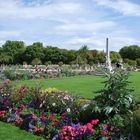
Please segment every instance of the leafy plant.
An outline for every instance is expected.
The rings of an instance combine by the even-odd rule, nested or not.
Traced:
[[[128,88],[129,83],[128,80],[128,73],[126,71],[122,70],[117,70],[108,75],[108,79],[105,83],[105,88],[100,91],[97,92],[101,94],[100,95],[96,97],[97,108],[103,112],[107,115],[119,113],[119,114],[123,114],[130,113],[133,106],[133,96],[132,98],[131,94],[133,91],[132,89]]]

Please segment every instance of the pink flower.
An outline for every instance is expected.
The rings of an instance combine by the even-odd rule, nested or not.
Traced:
[[[8,79],[7,78],[4,82],[5,85],[9,85],[10,84],[10,80]]]
[[[32,113],[32,118],[36,120],[37,120],[37,116],[33,114]]]
[[[66,113],[62,113],[61,116],[64,117],[66,116]]]
[[[21,108],[22,110],[26,108],[27,107],[23,104],[22,103]]]
[[[22,111],[21,111],[17,113],[20,114],[18,115],[22,114]]]
[[[107,131],[102,131],[101,134],[105,136],[109,134],[109,132]]]
[[[107,124],[103,124],[103,128],[106,129],[108,128],[108,125]]]
[[[91,124],[94,125],[98,124],[99,120],[97,119],[93,120],[92,119]]]

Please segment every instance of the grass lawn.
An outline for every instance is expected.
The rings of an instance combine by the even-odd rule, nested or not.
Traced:
[[[95,96],[96,96],[95,91],[99,90],[105,85],[101,82],[105,81],[105,78],[96,76],[80,76],[78,77],[70,77],[58,79],[48,79],[34,80],[30,80],[20,81],[16,82],[18,86],[24,85],[31,86],[29,87],[37,86],[40,84],[44,89],[50,87],[55,87],[59,89],[67,90],[74,94],[75,95],[79,95],[87,98],[91,98]],[[12,124],[8,124],[1,122],[0,123],[0,139],[7,140],[43,140],[43,138],[38,137],[31,134],[14,126],[10,125]],[[129,80],[131,83],[130,82],[130,87],[133,87],[135,91],[133,94],[136,99],[139,100],[140,98],[140,72],[134,72],[130,74]]]
[[[60,89],[66,90],[70,91],[73,95],[79,95],[88,98],[92,98],[97,95],[95,92],[101,89],[105,85],[101,82],[105,81],[105,79],[104,77],[94,76],[80,76],[76,77],[69,77],[58,79],[50,79],[32,80],[28,80],[17,82],[17,86],[26,85],[30,87],[36,86],[40,84],[45,90],[45,88],[54,87]],[[140,98],[140,72],[134,72],[130,74],[129,80],[131,83],[130,82],[130,87],[131,87],[135,90],[133,94],[136,99]]]
[[[10,125],[12,124],[3,123],[5,122],[0,122],[0,140],[44,140],[43,138],[33,135],[25,131],[20,129],[17,127]]]
[[[95,94],[94,92],[100,89],[104,86],[101,82],[103,82],[105,79],[103,77],[91,76],[80,76],[76,77],[67,77],[58,79],[49,79],[33,80],[29,80],[21,81],[17,83],[18,86],[25,85],[29,86],[30,87],[41,85],[41,87],[45,89],[50,87],[54,87],[59,89],[66,90],[70,91],[73,95],[79,95],[87,98],[91,98],[95,96]]]

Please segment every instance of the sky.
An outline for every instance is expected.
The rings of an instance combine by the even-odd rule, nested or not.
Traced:
[[[91,49],[105,50],[105,41],[108,36],[109,40],[109,46],[111,51],[117,51],[124,46],[132,45],[135,44],[140,45],[140,0],[0,0],[0,46],[5,43],[6,40],[19,40],[24,41],[28,46],[34,42],[43,42],[44,46],[49,45],[56,46],[60,48],[73,49],[79,49],[81,46],[86,45]]]

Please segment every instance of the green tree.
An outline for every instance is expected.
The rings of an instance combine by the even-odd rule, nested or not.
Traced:
[[[98,53],[98,61],[101,63],[105,63],[106,59],[105,57],[105,53],[102,51]]]
[[[9,56],[9,63],[13,64],[22,63],[22,56],[25,50],[25,45],[23,41],[12,41],[8,40],[4,45],[2,45],[3,52],[6,56],[7,54],[7,59]]]
[[[31,64],[33,65],[33,66],[42,64],[41,60],[37,58],[33,59]]]
[[[44,51],[43,44],[39,42],[35,42],[37,43],[33,43],[32,45],[26,47],[26,49],[24,55],[24,61],[25,61],[29,64],[36,58],[37,58],[42,61],[44,58]]]
[[[130,45],[132,46],[128,46],[121,48],[119,52],[122,58],[124,59],[137,60],[135,59],[140,58],[140,47],[136,45]]]
[[[110,54],[111,62],[114,63],[119,62],[121,59],[121,55],[117,52],[111,51]]]
[[[140,58],[137,58],[136,60],[137,66],[140,66]]]

